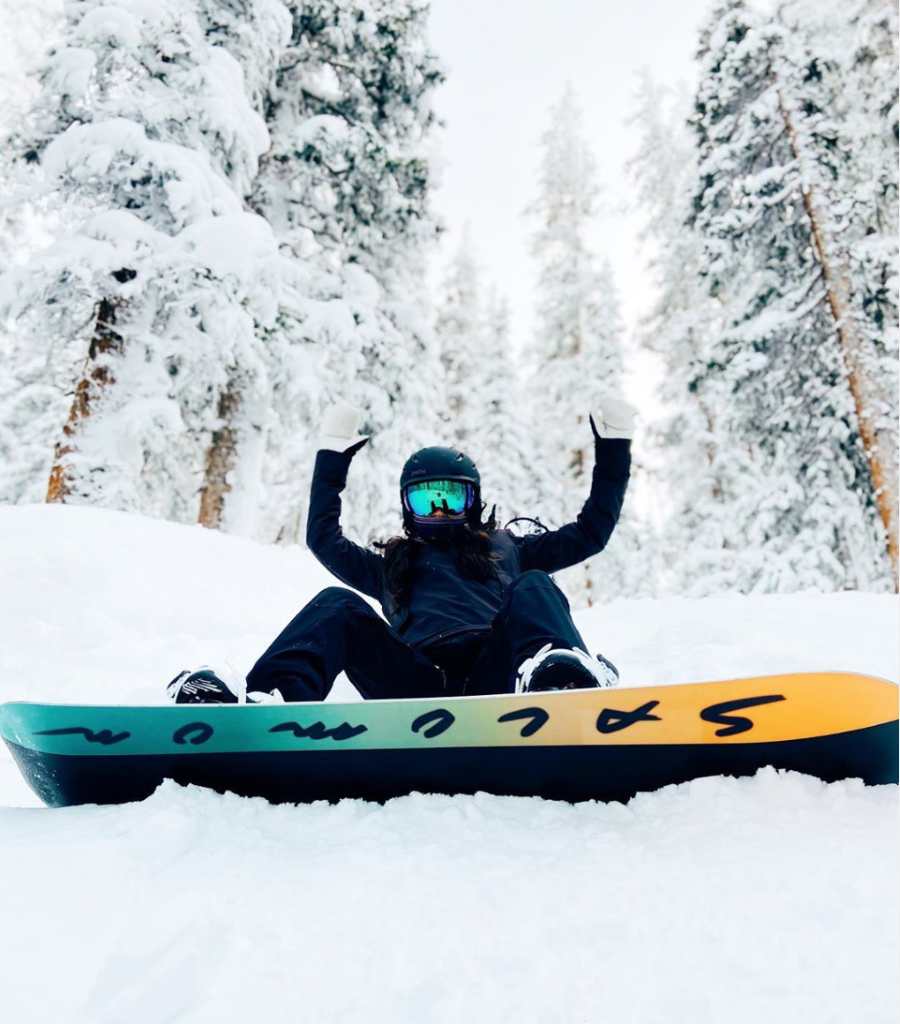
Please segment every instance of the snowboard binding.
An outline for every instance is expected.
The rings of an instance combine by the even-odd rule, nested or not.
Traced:
[[[530,659],[526,659],[519,668],[516,684],[516,693],[525,693],[588,688],[614,688],[619,682],[619,671],[611,662],[599,655],[596,661],[580,648],[562,649],[553,649],[551,644],[547,644]]]
[[[232,671],[229,683],[220,678],[213,669],[205,666],[195,671],[183,670],[168,684],[166,691],[168,698],[177,704],[192,703],[234,704],[239,703],[253,704],[276,703],[284,703],[284,698],[277,688],[271,692],[261,691],[247,691],[244,698],[245,684],[240,676]]]
[[[192,672],[183,669],[168,685],[166,689],[167,696],[176,704],[196,703],[239,704],[239,698],[224,681],[219,678],[212,669],[205,667]]]

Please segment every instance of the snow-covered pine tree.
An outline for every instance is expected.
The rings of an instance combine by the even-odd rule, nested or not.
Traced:
[[[851,224],[845,258],[857,291],[857,335],[862,361],[878,367],[859,390],[869,395],[869,436],[874,435],[881,466],[882,491],[875,496],[892,560],[895,590],[898,582],[898,422],[898,367],[900,328],[900,258],[897,227],[900,210],[900,133],[898,95],[898,10],[893,0],[862,0],[851,16],[852,49],[842,51],[835,61],[841,68],[846,133],[852,146],[853,200],[847,217]],[[874,478],[877,474],[871,453],[868,460]]]
[[[897,197],[898,191],[897,108],[897,14],[895,6],[882,0],[865,0],[850,11],[835,0],[813,5],[809,0],[789,0],[778,12],[793,39],[803,39],[806,45],[798,60],[791,48],[785,78],[793,78],[799,99],[792,105],[787,89],[780,90],[782,112],[804,182],[804,204],[822,271],[828,306],[833,316],[876,507],[881,520],[896,590],[898,578],[898,398]]]
[[[847,227],[851,155],[842,144],[839,67],[809,50],[808,35],[751,12],[738,0],[716,10],[701,42],[701,76],[694,117],[700,156],[694,223],[706,241],[709,291],[727,306],[725,330],[711,352],[706,374],[732,396],[721,421],[739,445],[748,447],[759,460],[765,484],[742,497],[748,549],[742,588],[782,589],[880,586],[890,580],[891,568],[879,500],[878,468],[885,469],[884,445],[867,429],[883,419],[863,386],[877,368],[890,374],[883,352],[868,352],[855,325],[861,311],[860,292],[851,278],[841,237]]]
[[[15,157],[24,147],[17,145],[28,112],[38,99],[40,88],[36,72],[48,49],[56,43],[60,14],[57,3],[0,7],[0,35],[3,39],[3,66],[0,70],[0,94],[5,98],[0,113],[0,179],[3,185],[0,201],[0,273],[27,261],[31,253],[53,241],[54,213],[33,190],[33,168]],[[52,380],[45,355],[51,339],[35,339],[36,344],[26,344],[16,323],[0,315],[0,502],[13,503],[31,495],[36,501],[43,498],[54,436],[64,412],[56,410],[65,384]]]
[[[255,178],[258,157],[269,145],[265,125],[249,100],[242,68],[226,44],[233,28],[237,49],[273,63],[283,44],[287,25],[277,0],[249,0],[224,7],[210,0],[166,1],[149,7],[138,0],[125,0],[114,7],[87,0],[69,5],[60,44],[44,67],[42,101],[29,115],[31,139],[19,132],[17,157],[31,163],[67,217],[67,235],[3,277],[0,304],[18,323],[12,375],[28,375],[36,362],[58,391],[41,426],[55,419],[58,441],[48,432],[43,484],[48,500],[89,502],[187,521],[196,520],[205,465],[222,423],[223,395],[238,396],[247,418],[233,429],[232,447],[265,404],[266,367],[256,331],[274,318],[282,285],[294,272],[279,256],[266,222],[245,210],[243,199]],[[39,482],[32,479],[15,497],[37,498]],[[231,484],[223,479],[219,500]]]
[[[462,447],[473,433],[472,408],[482,402],[481,389],[486,348],[484,311],[480,272],[472,248],[470,233],[466,227],[443,283],[443,295],[437,311],[435,330],[444,372],[444,416],[450,437]]]
[[[272,329],[277,310],[272,308],[264,319],[255,320],[255,345],[261,357],[257,372],[237,363],[230,367],[226,386],[218,394],[217,421],[204,457],[204,480],[200,495],[199,522],[250,536],[258,532],[260,496],[267,429],[271,425],[272,388],[285,372],[285,341]],[[213,45],[225,48],[241,67],[245,93],[255,114],[262,116],[266,113],[268,93],[284,49],[290,37],[290,15],[279,0],[239,0],[222,4],[221,0],[202,0],[200,10],[206,39]],[[278,288],[278,309],[296,306],[296,287],[301,276],[295,268],[288,274],[292,287]],[[247,199],[252,184],[241,182],[240,195]],[[254,184],[259,163],[254,161]]]
[[[664,591],[702,596],[736,586],[736,563],[745,544],[732,506],[745,488],[752,490],[756,465],[748,448],[734,444],[720,428],[720,410],[728,404],[728,394],[719,394],[706,371],[710,352],[723,327],[722,303],[710,296],[704,270],[704,240],[689,224],[697,161],[693,136],[688,126],[691,98],[682,91],[662,87],[643,72],[632,120],[641,130],[641,141],[630,166],[636,176],[636,199],[646,221],[642,237],[651,252],[649,269],[657,288],[657,299],[640,325],[641,343],[658,356],[662,364],[660,396],[664,412],[647,433],[656,450],[653,484],[663,567],[661,585]]]
[[[36,101],[40,89],[36,73],[41,61],[56,41],[60,12],[61,0],[46,3],[0,6],[0,96],[4,97],[0,111],[0,138],[8,142],[0,151],[0,175],[4,184],[0,201],[0,272],[15,264],[23,261],[34,247],[39,246],[44,231],[42,211],[35,208],[28,186],[29,175],[11,159],[16,147],[9,144],[21,126],[23,115]]]
[[[594,458],[594,441],[588,418],[602,394],[621,391],[622,333],[611,270],[591,252],[588,235],[595,217],[598,191],[596,163],[583,136],[581,111],[574,90],[568,85],[561,99],[550,111],[550,126],[543,135],[538,195],[528,211],[537,224],[531,247],[537,264],[537,326],[527,357],[532,372],[528,401],[537,448],[547,517],[558,524],[575,517],[589,490]],[[619,592],[622,568],[613,554],[607,552],[562,576],[575,602],[589,602],[596,596],[613,596]],[[628,532],[626,516],[616,532]]]
[[[518,369],[510,348],[508,303],[491,286],[483,312],[483,343],[476,377],[477,391],[473,391],[466,410],[468,437],[466,447],[476,459],[481,475],[483,496],[489,511],[496,503],[500,524],[513,517],[543,514],[543,501],[532,472],[533,429],[526,415]]]
[[[282,247],[307,265],[307,301],[279,321],[278,329],[289,341],[293,363],[313,370],[312,377],[284,379],[277,405],[295,426],[288,444],[272,436],[267,465],[270,533],[292,540],[300,535],[315,449],[312,435],[326,405],[340,398],[364,409],[362,429],[374,438],[354,465],[344,505],[346,525],[363,540],[399,528],[399,503],[392,483],[409,452],[434,438],[441,409],[440,364],[424,282],[426,255],[437,231],[429,209],[431,92],[442,76],[424,38],[427,6],[419,0],[317,0],[290,4],[294,32],[269,98],[268,122],[273,140],[254,199],[257,207],[272,224]]]
[[[447,443],[461,446],[474,458],[481,474],[483,495],[489,509],[496,504],[498,517],[525,516],[541,508],[540,498],[528,469],[530,444],[524,420],[521,387],[510,349],[508,307],[492,285],[485,298],[481,281],[481,270],[474,257],[470,235],[466,229],[445,278],[443,299],[437,312],[436,331],[445,373]]]

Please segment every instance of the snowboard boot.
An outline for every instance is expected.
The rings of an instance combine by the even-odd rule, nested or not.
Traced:
[[[585,688],[610,688],[618,685],[619,675],[614,665],[598,654],[596,661],[580,648],[565,649],[561,648],[554,649],[548,644],[531,658],[527,659],[520,665],[516,682],[516,693],[524,693]]]
[[[184,670],[169,683],[166,691],[169,698],[177,704],[190,703],[205,703],[232,704],[240,702],[238,694],[209,667],[205,666],[193,672]]]

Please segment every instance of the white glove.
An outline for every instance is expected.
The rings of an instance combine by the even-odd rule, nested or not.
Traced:
[[[368,441],[367,437],[358,434],[358,428],[361,417],[361,412],[348,404],[340,402],[333,404],[326,412],[323,421],[318,443],[318,450],[326,449],[338,452],[343,452],[360,442]]]
[[[604,395],[599,398],[599,406],[596,416],[591,416],[591,423],[596,439],[632,439],[634,432],[634,422],[636,414],[636,409],[622,398],[611,395]]]

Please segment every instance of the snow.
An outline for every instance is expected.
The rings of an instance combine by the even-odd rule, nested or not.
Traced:
[[[224,179],[216,173],[206,155],[182,146],[149,138],[144,127],[126,118],[111,118],[98,124],[74,124],[48,145],[42,160],[46,174],[53,179],[71,175],[74,180],[87,182],[109,176],[123,161],[137,176],[138,170],[164,178],[169,202],[168,212],[174,220],[176,229],[181,230],[185,225],[208,216],[239,215],[243,205]]]
[[[7,852],[1,890],[11,927],[4,936],[5,1008],[12,1021],[147,1022],[185,1020],[197,1024],[254,1019],[429,1021],[725,1021],[794,1020],[887,1022],[896,1019],[893,863],[895,794],[848,783],[825,787],[807,778],[766,772],[751,781],[706,780],[620,805],[566,805],[529,799],[410,797],[380,807],[357,802],[294,808],[166,786],[145,804],[51,812],[3,810]],[[59,870],[60,845],[65,844],[66,870]]]
[[[40,808],[4,751],[0,758],[0,935],[4,1020],[34,1024],[148,1024],[266,1019],[565,1022],[745,1021],[890,1022],[897,1020],[898,880],[897,786],[865,788],[857,780],[827,785],[809,777],[767,770],[750,779],[706,779],[638,797],[627,805],[566,804],[530,799],[412,796],[380,806],[357,801],[290,807],[166,784],[147,802],[119,807]],[[266,546],[202,529],[82,506],[0,507],[0,699],[143,703],[160,701],[164,685],[182,666],[227,660],[242,671],[307,599],[333,581],[303,548]],[[802,669],[851,669],[898,680],[898,601],[893,595],[847,593],[633,601],[621,599],[576,615],[590,644],[619,662],[627,686]],[[354,692],[340,679],[334,695],[351,700]]]

